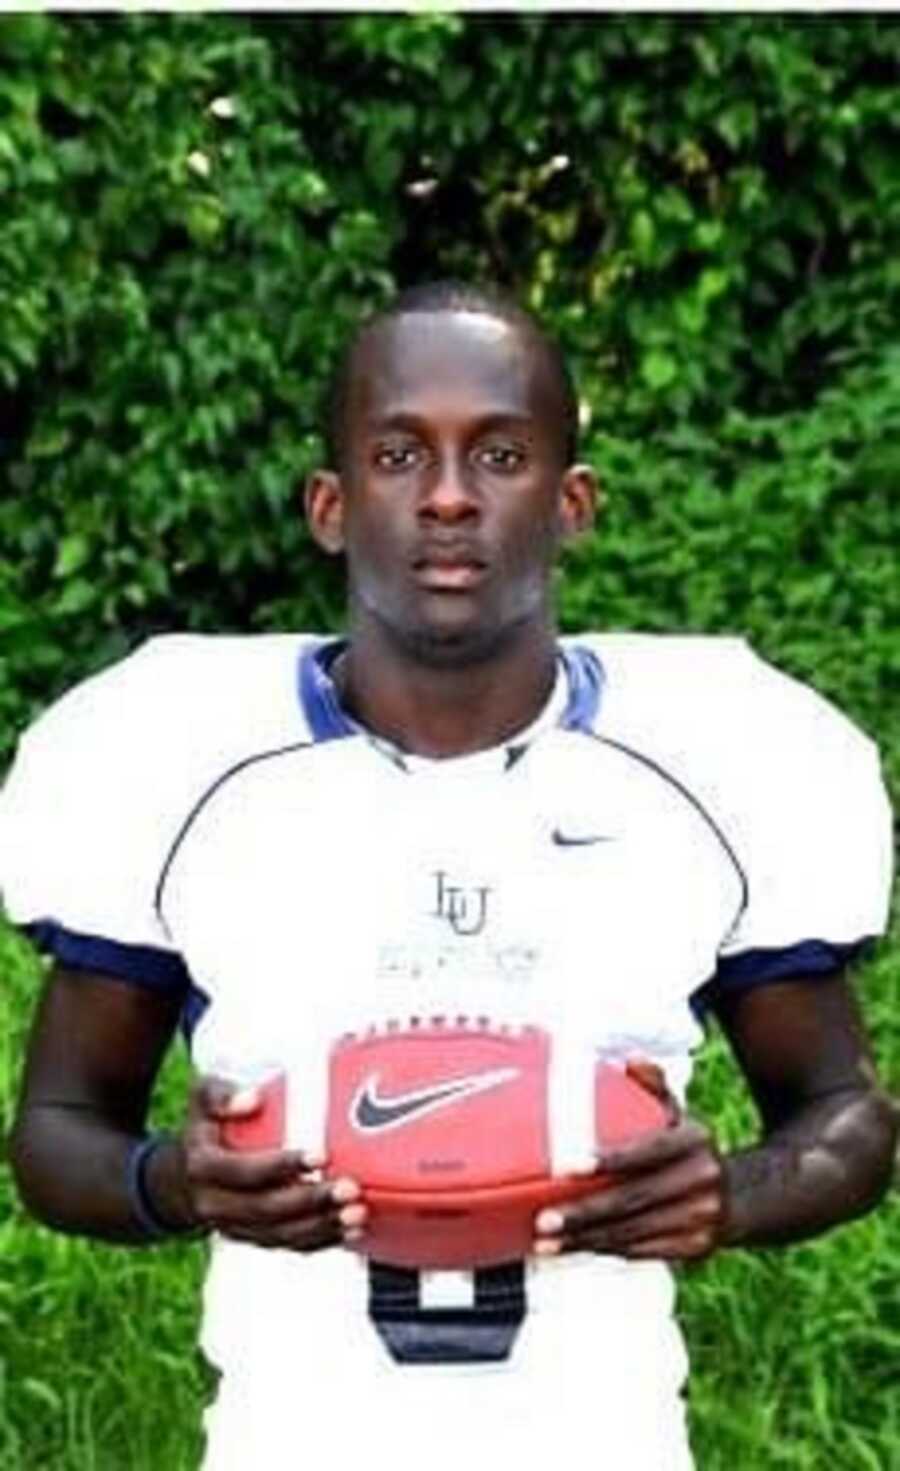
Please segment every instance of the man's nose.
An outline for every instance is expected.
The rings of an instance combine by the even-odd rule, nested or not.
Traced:
[[[477,493],[469,483],[464,462],[452,456],[447,456],[439,461],[422,494],[419,510],[419,515],[425,519],[451,524],[477,516],[479,512],[479,503]]]

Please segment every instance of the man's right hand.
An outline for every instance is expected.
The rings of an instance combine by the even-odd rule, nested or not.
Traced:
[[[180,1136],[159,1148],[147,1163],[146,1184],[150,1200],[163,1219],[207,1229],[263,1247],[279,1247],[305,1252],[358,1241],[367,1214],[358,1183],[346,1178],[326,1182],[320,1175],[325,1159],[301,1150],[238,1151],[223,1144],[220,1127],[224,1121],[252,1114],[263,1102],[255,1089],[236,1089],[216,1078],[204,1078],[192,1089],[185,1126]]]

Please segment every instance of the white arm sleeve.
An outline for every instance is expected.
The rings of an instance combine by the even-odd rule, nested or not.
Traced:
[[[181,804],[180,785],[166,760],[159,726],[166,713],[152,708],[157,681],[146,676],[166,639],[150,643],[121,663],[75,687],[40,717],[21,739],[15,761],[0,795],[0,891],[7,916],[64,963],[164,985],[185,985],[184,969],[153,911],[154,888]]]
[[[874,743],[818,693],[766,663],[742,639],[668,636],[610,635],[596,642],[609,679],[599,719],[617,738],[650,756],[692,796],[717,828],[745,879],[745,900],[730,931],[722,938],[713,989],[733,988],[786,977],[833,970],[886,927],[892,878],[891,815]]]
[[[747,683],[743,711],[747,753],[742,784],[717,794],[724,829],[745,872],[748,888],[747,906],[722,948],[723,972],[734,971],[734,959],[749,952],[782,950],[818,942],[839,952],[882,932],[887,922],[892,872],[891,815],[875,745],[822,697],[747,652],[753,663],[753,676]]]
[[[184,987],[190,982],[181,958],[156,911],[156,889],[176,836],[200,797],[220,775],[251,752],[295,741],[305,734],[297,703],[296,670],[305,635],[246,636],[174,634],[153,638],[124,660],[73,688],[26,732],[0,798],[0,890],[7,915],[66,965],[105,972],[151,986]]]

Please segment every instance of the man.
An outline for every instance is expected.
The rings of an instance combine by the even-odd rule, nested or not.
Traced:
[[[685,1471],[690,1465],[680,1394],[685,1368],[666,1264],[698,1260],[721,1248],[800,1240],[874,1206],[888,1182],[895,1128],[842,967],[884,925],[889,877],[888,813],[872,745],[818,697],[764,665],[737,639],[556,636],[550,580],[560,546],[591,527],[596,479],[576,458],[576,400],[557,350],[532,320],[505,300],[451,284],[408,291],[358,333],[335,377],[329,468],[312,475],[305,498],[311,532],[323,550],[347,558],[349,637],[163,638],[70,693],[26,735],[3,801],[3,878],[8,909],[57,959],[33,1031],[13,1152],[19,1185],[33,1212],[62,1229],[135,1244],[180,1231],[215,1231],[203,1343],[225,1376],[208,1422],[207,1471],[298,1465],[338,1453],[383,1468],[481,1466],[499,1454],[530,1471],[568,1445],[640,1471]],[[635,1074],[682,1101],[704,1006],[719,1015],[760,1111],[759,1145],[723,1158],[705,1127],[681,1114],[653,1137],[599,1159],[614,1186],[536,1220],[533,1256],[501,1277],[404,1279],[399,1297],[351,1246],[365,1246],[366,1205],[355,1180],[325,1184],[308,1149],[239,1154],[222,1147],[219,1120],[260,1100],[214,1081],[274,1057],[300,1079],[345,1027],[455,1011],[570,1028],[637,1060]],[[147,1100],[180,1015],[187,1020],[201,1082],[178,1137],[145,1136]],[[480,1330],[491,1293],[513,1298],[524,1322],[500,1361],[486,1361]],[[430,1340],[436,1306],[454,1290],[452,1353]],[[398,1350],[385,1325],[399,1312],[408,1331]]]

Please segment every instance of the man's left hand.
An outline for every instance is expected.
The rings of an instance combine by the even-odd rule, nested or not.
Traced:
[[[612,1179],[612,1183],[577,1201],[543,1210],[536,1219],[535,1254],[547,1257],[577,1250],[616,1255],[633,1260],[700,1261],[724,1243],[726,1222],[725,1175],[722,1159],[708,1130],[694,1119],[678,1117],[674,1100],[665,1095],[674,1116],[670,1126],[631,1144],[602,1152],[597,1156],[597,1172]],[[662,1096],[660,1073],[644,1064],[629,1064],[629,1072]]]

